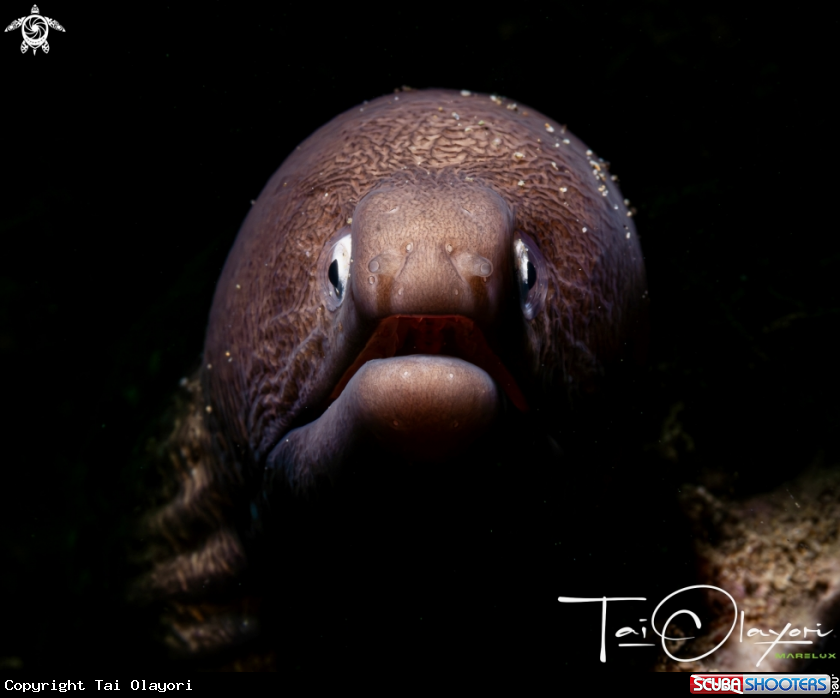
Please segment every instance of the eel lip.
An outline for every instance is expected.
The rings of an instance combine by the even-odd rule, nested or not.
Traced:
[[[511,375],[497,355],[492,351],[479,327],[470,319],[461,315],[395,315],[383,319],[361,353],[343,375],[330,396],[331,401],[337,399],[354,374],[369,360],[411,355],[448,355],[471,363],[486,372],[503,390],[513,404],[521,411],[527,412],[529,408],[523,394]]]

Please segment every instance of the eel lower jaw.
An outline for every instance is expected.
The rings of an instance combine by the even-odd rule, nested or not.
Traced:
[[[527,402],[515,381],[500,359],[490,347],[478,325],[470,319],[461,315],[392,315],[381,320],[376,330],[354,362],[346,371],[332,392],[330,399],[337,399],[357,371],[370,360],[415,355],[445,355],[462,359],[485,371],[501,387],[513,405],[523,412],[528,410]]]
[[[487,429],[500,410],[503,398],[491,376],[480,368],[464,360],[449,356],[411,355],[367,361],[355,374],[330,410],[339,409],[349,412],[348,428],[352,430],[343,434],[350,441],[364,433],[371,435],[379,445],[394,455],[404,459],[426,461],[442,461],[473,442],[480,433]]]
[[[286,434],[270,453],[266,463],[269,490],[273,488],[271,480],[278,476],[297,494],[310,492],[323,481],[336,482],[349,466],[377,452],[388,454],[397,461],[438,462],[452,457],[468,447],[489,428],[502,409],[503,395],[489,374],[469,362],[450,356],[411,355],[369,361],[357,370],[339,396],[318,419]]]
[[[345,374],[333,393],[334,401],[318,419],[287,434],[268,455],[267,466],[271,477],[280,476],[297,492],[311,490],[319,480],[335,481],[348,464],[377,449],[398,459],[416,462],[441,462],[463,451],[488,429],[501,410],[505,395],[518,409],[527,410],[527,405],[517,385],[498,357],[489,348],[481,332],[472,321],[462,316],[393,316],[383,320],[361,354]]]

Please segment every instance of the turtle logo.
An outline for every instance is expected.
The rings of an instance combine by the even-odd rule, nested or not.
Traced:
[[[45,54],[49,52],[49,45],[46,41],[49,27],[65,33],[64,28],[56,21],[40,14],[37,5],[33,5],[30,15],[13,21],[4,31],[8,32],[22,26],[23,42],[20,48],[23,54],[31,47],[34,55],[39,47]]]

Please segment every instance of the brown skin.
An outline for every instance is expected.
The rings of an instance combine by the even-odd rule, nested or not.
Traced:
[[[516,302],[510,283],[511,237],[515,229],[532,237],[547,261],[548,293],[544,311],[528,323],[526,347],[511,352],[526,363],[518,378],[539,394],[555,395],[560,384],[585,383],[622,355],[623,342],[634,337],[645,295],[645,272],[638,240],[616,184],[611,181],[604,165],[560,125],[525,107],[447,91],[414,91],[377,99],[332,120],[298,147],[269,181],[245,221],[219,281],[211,313],[205,349],[204,392],[214,417],[212,426],[241,451],[238,459],[246,470],[259,468],[289,429],[309,420],[303,412],[322,410],[334,385],[371,335],[375,320],[394,313],[459,313],[477,321],[487,333],[498,321],[505,302]],[[353,257],[351,294],[337,313],[325,309],[323,282],[313,270],[327,242],[346,225],[352,219]],[[493,261],[492,285],[459,275],[456,257],[445,258],[445,243],[455,244],[454,254],[480,255]],[[369,261],[383,254],[401,271],[402,297],[395,296],[392,273],[379,273],[372,289],[364,286]],[[461,209],[485,205],[485,220],[475,221]],[[417,248],[406,257],[401,245],[413,240]],[[454,297],[453,282],[463,286],[461,297]],[[421,200],[418,196],[425,186],[435,192]]]
[[[632,355],[643,340],[647,299],[644,265],[633,222],[606,165],[556,121],[508,100],[441,90],[404,92],[376,99],[335,118],[303,142],[275,173],[246,218],[219,280],[210,316],[199,385],[193,384],[191,415],[197,431],[170,441],[174,462],[190,449],[201,454],[180,481],[180,495],[150,518],[149,530],[171,541],[175,556],[152,555],[156,567],[145,583],[152,593],[190,597],[200,592],[190,580],[202,576],[235,579],[243,556],[230,552],[238,531],[237,491],[264,507],[279,483],[296,493],[309,493],[321,479],[334,481],[359,451],[373,448],[416,461],[440,462],[456,455],[500,418],[505,401],[549,415],[566,390],[587,389],[612,365]],[[230,641],[232,611],[191,613],[170,622],[174,645],[195,653]],[[523,310],[516,241],[526,245],[537,276],[533,311]],[[347,234],[353,254],[340,298],[327,273],[336,242]],[[449,347],[430,354],[397,344],[384,351],[398,322],[392,316],[409,316],[411,339]],[[207,539],[196,544],[187,531],[204,521]],[[432,332],[428,323],[439,316],[450,318]],[[193,571],[196,549],[209,559]],[[194,490],[195,472],[204,479],[201,494]]]
[[[516,293],[511,266],[513,215],[504,200],[492,191],[455,177],[441,181],[426,179],[421,185],[401,177],[391,179],[364,197],[354,211],[351,236],[353,253],[346,294],[330,319],[335,332],[329,344],[336,349],[325,356],[323,372],[329,376],[332,365],[345,369],[359,355],[358,346],[369,339],[380,320],[396,315],[465,316],[490,333],[507,310],[508,299]],[[322,417],[287,434],[266,458],[269,470],[281,470],[296,490],[307,490],[321,474],[335,480],[345,462],[355,457],[356,447],[368,436],[403,457],[441,460],[463,447],[492,422],[501,398],[488,374],[469,363],[451,357],[414,356],[385,358],[364,364]]]

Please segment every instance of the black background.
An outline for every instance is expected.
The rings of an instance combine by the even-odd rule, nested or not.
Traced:
[[[340,112],[401,86],[467,89],[509,96],[560,121],[609,162],[633,206],[646,260],[653,314],[650,360],[640,386],[632,449],[650,471],[615,475],[617,484],[646,482],[623,512],[597,512],[598,490],[612,481],[593,475],[591,489],[577,498],[581,530],[568,535],[609,569],[611,527],[637,527],[649,564],[685,566],[690,554],[671,501],[682,482],[701,482],[730,497],[771,489],[813,462],[837,463],[839,254],[836,206],[835,20],[789,6],[786,14],[734,4],[653,2],[536,4],[497,11],[492,5],[398,4],[381,13],[369,5],[272,10],[246,5],[137,6],[41,4],[41,13],[60,21],[67,33],[49,32],[50,54],[20,54],[20,30],[0,36],[3,147],[0,198],[0,382],[3,436],[0,523],[0,661],[5,668],[150,665],[164,656],[144,639],[143,613],[122,601],[129,570],[125,555],[128,526],[136,509],[144,444],[176,384],[199,360],[213,287],[250,201],[297,143]],[[597,664],[597,614],[584,644],[554,604],[547,613],[562,640],[559,665]],[[617,577],[609,588],[571,589],[560,580],[541,580],[555,594],[662,596],[680,586],[642,587]],[[4,26],[30,9],[6,4]],[[607,667],[628,666],[612,654]],[[692,583],[686,570],[675,581]]]

